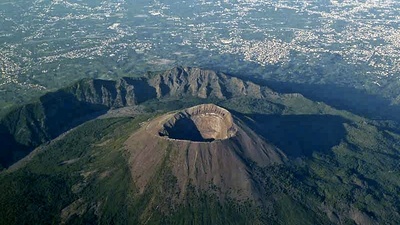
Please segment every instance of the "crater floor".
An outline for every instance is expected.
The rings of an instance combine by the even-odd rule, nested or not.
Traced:
[[[158,135],[173,139],[180,140],[184,140],[202,142],[210,142],[216,140],[220,140],[227,139],[235,135],[236,131],[233,121],[232,116],[229,111],[226,110],[213,104],[202,104],[204,105],[199,105],[174,114],[171,118],[164,123]]]

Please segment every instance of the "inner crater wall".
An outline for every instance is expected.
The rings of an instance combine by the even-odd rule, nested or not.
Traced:
[[[232,116],[229,111],[213,104],[204,104],[202,105],[196,106],[177,113],[165,123],[159,133],[162,136],[166,136],[172,139],[177,139],[195,141],[209,141],[227,139],[235,135],[236,131]]]

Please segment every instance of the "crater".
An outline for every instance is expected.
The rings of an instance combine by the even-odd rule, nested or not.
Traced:
[[[237,130],[234,125],[232,116],[229,111],[213,104],[203,104],[179,112],[174,115],[164,123],[159,133],[160,136],[166,137],[171,139],[201,142],[211,142],[215,140],[223,140],[234,136]]]

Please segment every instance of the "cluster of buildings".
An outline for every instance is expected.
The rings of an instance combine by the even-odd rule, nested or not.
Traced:
[[[187,1],[166,3],[157,0],[148,2],[144,1],[134,7],[139,2],[123,0],[103,1],[95,3],[88,3],[64,0],[46,2],[35,0],[28,9],[20,13],[27,18],[35,18],[29,22],[20,17],[10,18],[5,11],[7,7],[0,8],[0,20],[7,21],[12,31],[1,31],[0,40],[16,36],[22,36],[23,43],[4,43],[0,48],[0,85],[18,83],[18,75],[32,71],[47,71],[46,64],[59,64],[66,60],[73,60],[82,58],[94,60],[98,57],[112,57],[127,58],[119,55],[131,51],[148,59],[149,64],[157,64],[179,63],[180,55],[193,55],[190,49],[196,48],[219,54],[235,55],[243,60],[257,63],[262,66],[284,63],[290,60],[293,52],[313,60],[321,53],[330,53],[339,55],[350,64],[360,64],[370,66],[372,75],[382,77],[389,76],[400,72],[400,31],[398,31],[400,3],[387,0],[375,0],[361,1],[347,0],[339,1],[333,0],[328,4],[323,4],[318,1],[258,1],[254,0],[232,1],[228,0],[214,1],[207,0],[199,1]],[[174,52],[182,52],[186,54],[175,55],[170,54]],[[15,55],[9,57],[10,52]]]

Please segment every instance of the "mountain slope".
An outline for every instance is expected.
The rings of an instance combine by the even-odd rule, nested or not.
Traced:
[[[136,105],[152,99],[159,99],[171,97],[176,98],[187,96],[191,97],[225,99],[240,96],[247,96],[255,98],[262,98],[276,95],[270,89],[223,74],[208,70],[203,70],[196,68],[188,68],[178,67],[171,70],[148,75],[141,78],[123,78],[116,81],[96,80],[83,80],[69,87],[42,96],[38,101],[16,108],[0,120],[0,140],[14,139],[6,145],[1,146],[0,155],[0,165],[7,167],[27,154],[35,147],[54,138],[77,125],[104,112],[109,109]]]
[[[291,114],[271,115],[268,106],[263,113],[259,107],[250,112],[251,101],[232,108],[238,98],[220,102],[231,111],[237,111],[232,116],[238,127],[242,127],[255,145],[250,145],[247,151],[262,150],[261,144],[270,149],[280,145],[280,158],[273,157],[275,164],[270,164],[267,157],[255,156],[239,149],[247,149],[240,143],[247,143],[246,138],[238,137],[211,141],[206,138],[204,142],[175,141],[165,137],[155,137],[168,119],[177,111],[161,115],[141,114],[134,116],[92,120],[73,130],[61,138],[40,147],[32,158],[13,170],[7,170],[0,174],[0,207],[7,211],[0,211],[1,224],[23,224],[25,220],[40,224],[65,222],[69,224],[94,223],[106,224],[113,223],[158,224],[227,224],[272,224],[396,224],[400,219],[398,212],[399,178],[398,172],[399,148],[395,146],[400,140],[400,135],[373,126],[341,113],[315,103],[308,103],[309,111],[323,111],[319,114],[303,112],[304,105],[296,109],[289,105]],[[312,126],[323,133],[343,127],[345,133],[339,132],[336,140],[329,145],[319,145],[317,140],[294,147],[280,142],[295,143],[303,138],[311,140],[315,133],[304,132],[306,127]],[[281,124],[292,132],[287,135],[281,133],[275,123],[280,121],[289,121],[294,125]],[[230,181],[230,176],[245,182],[240,182],[244,190]],[[297,148],[303,149],[296,154],[289,156],[287,160],[282,155],[289,154]],[[240,178],[240,169],[245,169],[244,180]],[[265,107],[269,100],[260,100]],[[329,112],[337,115],[323,115]],[[153,123],[158,129],[151,129]],[[272,133],[276,132],[275,137],[270,138]],[[249,111],[244,115],[241,110]],[[229,167],[234,165],[240,168]],[[221,174],[223,179],[218,180]]]
[[[150,96],[144,95],[147,91],[136,91],[141,94],[128,100],[122,93],[136,93],[127,86],[115,88],[118,82],[85,80],[59,92],[68,93],[65,103],[57,92],[48,94],[30,106],[21,107],[3,121],[4,139],[24,140],[28,143],[51,139],[38,147],[24,160],[0,174],[0,224],[172,224],[386,224],[400,224],[400,218],[400,172],[400,135],[384,122],[369,120],[318,102],[313,102],[297,94],[281,94],[270,92],[268,88],[259,86],[261,91],[220,91],[214,81],[207,97],[202,99],[197,88],[179,88],[178,83],[189,85],[190,75],[182,72],[182,78],[166,82],[173,72],[167,71],[132,80],[144,81],[149,86],[141,86],[142,90],[149,90]],[[110,111],[101,118],[91,119],[116,104],[124,106],[130,102],[143,108],[143,111],[132,113],[136,106]],[[150,83],[152,81],[170,85],[158,98],[157,86]],[[54,140],[48,131],[60,133],[68,127],[75,127]],[[241,82],[228,77],[227,86],[238,87]],[[44,139],[36,138],[35,126],[44,133],[39,133]],[[212,102],[215,106],[189,107]],[[191,124],[190,131],[184,129],[186,124]],[[215,73],[219,81],[224,77]],[[219,97],[217,93],[226,93]],[[206,83],[215,79],[207,79]]]
[[[252,223],[258,221],[254,206],[231,201],[223,203],[218,201],[214,195],[193,190],[188,186],[184,198],[190,206],[178,205],[173,205],[173,211],[167,214],[164,210],[172,206],[165,194],[172,191],[174,178],[169,174],[165,163],[154,176],[146,190],[139,195],[139,190],[131,175],[126,149],[124,143],[131,133],[135,133],[140,126],[140,122],[144,121],[152,115],[143,115],[136,118],[121,118],[101,119],[88,122],[67,134],[62,138],[42,147],[31,160],[26,162],[18,168],[0,174],[0,208],[5,210],[0,210],[0,224],[24,224],[28,222],[32,224],[55,224],[59,223],[76,224],[88,223],[113,224],[153,224],[157,223],[184,224],[191,220],[197,224],[209,223],[220,224],[224,221],[231,221],[231,223]]]
[[[205,104],[189,108],[179,112],[163,115],[143,125],[141,129],[130,137],[125,144],[131,155],[130,164],[133,176],[140,192],[144,192],[161,163],[167,160],[173,176],[177,178],[177,190],[180,194],[174,198],[181,199],[185,196],[188,185],[205,190],[212,191],[218,196],[223,198],[228,192],[230,198],[258,200],[262,194],[262,190],[258,190],[248,164],[255,163],[260,166],[275,165],[282,164],[286,158],[280,150],[266,142],[243,123],[236,118],[231,116],[230,112],[212,104]],[[174,136],[172,130],[178,126],[180,136]],[[194,131],[200,132],[200,139],[190,133]],[[167,135],[164,130],[165,126],[172,128]],[[192,121],[196,124],[190,125]]]

